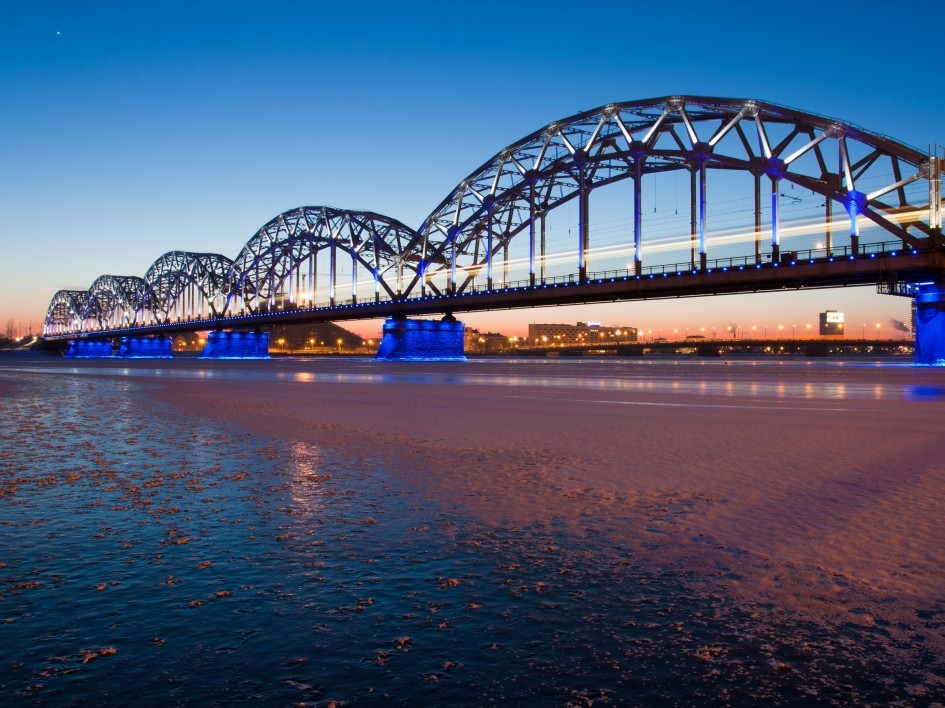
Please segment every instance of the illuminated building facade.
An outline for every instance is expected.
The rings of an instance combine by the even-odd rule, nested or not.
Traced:
[[[513,345],[513,338],[510,338],[503,334],[492,332],[481,332],[475,329],[467,328],[464,334],[464,350],[468,353],[488,354],[493,353],[507,352]]]
[[[634,327],[608,327],[595,322],[579,322],[575,324],[529,324],[528,335],[528,343],[532,345],[559,345],[590,344],[606,342],[637,342],[638,329]]]
[[[842,336],[844,333],[844,313],[831,310],[819,314],[819,318],[820,327],[819,331],[821,336]]]

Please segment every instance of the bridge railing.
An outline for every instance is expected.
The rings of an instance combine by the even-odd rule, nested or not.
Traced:
[[[909,249],[899,240],[862,244],[856,254],[850,245],[818,248],[796,251],[781,251],[776,265],[783,266],[834,260],[858,256],[895,255]],[[772,252],[760,254],[757,258],[753,255],[711,259],[706,264],[706,271],[758,268],[772,265]],[[688,261],[684,262],[644,266],[641,270],[641,277],[690,274],[696,275],[701,271],[700,265]],[[618,279],[636,279],[636,273],[631,268],[590,272],[586,280],[591,282]],[[547,277],[543,280],[536,279],[535,285],[574,285],[580,282],[577,273]],[[532,286],[531,280],[515,280],[499,285],[493,285],[493,290],[527,288]],[[478,283],[466,288],[468,292],[488,292],[489,288]]]

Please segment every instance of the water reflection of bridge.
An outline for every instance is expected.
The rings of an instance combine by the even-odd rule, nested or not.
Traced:
[[[607,105],[548,125],[502,150],[459,183],[416,230],[376,213],[306,206],[277,215],[251,238],[233,261],[223,255],[175,251],[162,255],[142,277],[101,275],[87,291],[58,291],[50,303],[43,332],[47,338],[146,336],[200,329],[249,329],[280,323],[444,315],[481,310],[867,284],[886,292],[914,297],[918,308],[917,341],[930,360],[945,359],[945,251],[942,238],[941,168],[939,158],[844,122],[759,101],[677,96]]]

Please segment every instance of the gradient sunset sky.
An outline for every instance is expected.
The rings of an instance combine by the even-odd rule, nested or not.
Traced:
[[[756,98],[851,122],[924,151],[945,137],[941,67],[935,30],[943,16],[939,4],[928,0],[905,3],[771,3],[349,2],[17,2],[3,0],[0,34],[0,330],[11,320],[38,333],[51,297],[59,289],[86,289],[101,274],[142,275],[161,254],[175,249],[235,256],[258,228],[279,213],[304,204],[379,211],[416,228],[458,182],[500,149],[557,119],[606,104],[673,94]],[[813,324],[824,309],[844,310],[851,335],[879,322],[891,337],[890,319],[909,321],[909,300],[876,295],[871,287],[461,315],[469,326],[522,336],[529,322],[598,321],[667,332],[739,325],[742,329]],[[380,329],[375,323],[345,325],[369,337]]]

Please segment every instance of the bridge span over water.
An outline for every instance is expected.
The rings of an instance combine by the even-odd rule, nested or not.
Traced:
[[[444,315],[480,310],[871,284],[882,292],[915,298],[917,318],[916,358],[923,363],[945,362],[945,250],[942,238],[941,159],[846,122],[762,101],[683,96],[611,104],[550,123],[497,153],[459,183],[415,230],[390,216],[323,206],[300,207],[277,215],[254,234],[234,259],[218,254],[173,251],[160,256],[143,276],[102,275],[85,291],[60,290],[50,301],[44,328],[46,339],[97,340],[120,337],[151,337],[191,330],[252,330],[279,323],[382,318],[401,323],[413,316]]]

